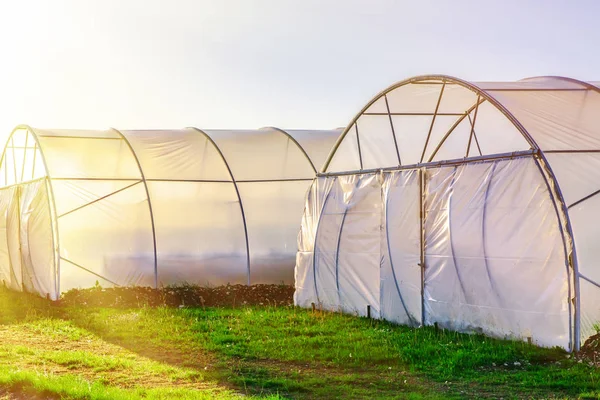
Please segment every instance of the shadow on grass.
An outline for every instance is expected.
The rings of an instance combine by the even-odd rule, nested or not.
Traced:
[[[384,322],[290,308],[192,309],[140,308],[120,309],[58,306],[34,296],[10,292],[0,294],[0,304],[7,301],[18,309],[0,317],[0,323],[17,323],[47,318],[59,318],[94,334],[103,340],[155,361],[201,372],[205,379],[245,394],[260,395],[278,394],[292,398],[406,398],[421,399],[456,398],[575,398],[584,391],[592,392],[598,390],[598,372],[578,365],[558,365],[566,358],[563,351],[534,348],[521,343],[504,342],[475,335],[466,335],[427,328],[413,329]],[[515,368],[513,362],[525,364]]]

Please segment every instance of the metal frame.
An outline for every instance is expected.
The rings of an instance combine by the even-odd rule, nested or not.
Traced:
[[[458,159],[446,160],[417,164],[406,165],[398,167],[392,167],[372,169],[358,170],[330,173],[320,173],[316,175],[319,177],[325,177],[351,175],[369,174],[380,171],[393,171],[408,170],[422,168],[433,168],[454,165],[463,164],[471,162],[480,162],[492,160],[510,159],[537,154],[539,150],[526,150],[514,152],[493,154],[493,155],[478,156]]]
[[[565,214],[565,219],[567,226],[567,232],[561,227],[563,226],[560,209],[562,208],[566,211],[563,207],[565,202],[560,200],[563,194],[553,189],[558,189],[556,181],[552,181],[547,178],[552,179],[552,172],[549,166],[541,156],[533,157],[537,167],[543,178],[554,207],[558,223],[561,228],[560,232],[563,245],[567,277],[569,283],[568,288],[569,331],[569,347],[577,351],[579,350],[579,307],[575,303],[575,309],[573,314],[572,306],[571,273],[571,268],[574,268],[573,281],[575,297],[579,299],[579,284],[576,278],[578,275],[577,269],[571,259],[571,255],[574,254],[574,242],[568,219],[568,214]],[[573,244],[570,252],[567,237],[566,233],[570,234],[570,243]],[[574,313],[575,324],[572,323],[572,317]]]
[[[544,153],[599,153],[600,149],[586,150],[550,150],[542,152],[533,138],[525,128],[509,110],[492,95],[496,91],[587,91],[592,90],[600,93],[600,88],[591,84],[573,79],[558,77],[549,77],[567,81],[580,85],[580,88],[491,88],[483,89],[472,83],[445,75],[424,75],[401,81],[387,88],[372,98],[351,121],[336,142],[318,176],[358,175],[378,171],[396,171],[410,169],[422,169],[448,165],[457,165],[481,161],[508,159],[532,155],[543,176],[556,211],[559,226],[564,247],[569,283],[569,300],[569,320],[571,342],[570,348],[577,351],[580,347],[580,305],[579,272],[576,248],[568,209],[600,193],[600,189],[568,206],[567,206],[556,177]],[[389,92],[408,84],[441,85],[459,85],[477,94],[477,101],[463,113],[456,113],[460,116],[439,142],[426,163],[423,163],[428,146],[432,129],[442,96],[442,89],[433,114],[425,113],[391,113],[388,106],[388,117],[394,114],[405,115],[432,115],[433,119],[425,143],[420,162],[412,165],[365,170],[361,162],[360,169],[352,171],[329,172],[328,169],[334,156],[346,136],[362,115],[386,115],[386,113],[374,113],[366,111],[383,96],[386,100]],[[476,133],[477,114],[479,105],[486,101],[490,103],[513,124],[530,146],[530,150],[503,154],[483,155]],[[465,158],[433,162],[434,158],[446,140],[456,128],[467,116],[471,127]],[[480,153],[480,157],[469,157],[471,144],[473,137]],[[475,113],[472,121],[470,114],[474,109]],[[421,268],[424,269],[424,261],[422,256]],[[357,141],[358,150],[360,155],[360,142]],[[575,300],[571,311],[571,298]],[[425,218],[421,209],[421,219]],[[424,237],[421,241],[423,246]]]
[[[73,265],[74,266],[95,276],[105,280],[106,281],[118,287],[122,286],[121,285],[103,276],[84,267],[64,257],[60,257],[61,259],[62,260]]]
[[[426,321],[425,304],[425,271],[426,267],[425,262],[426,238],[425,231],[425,220],[426,218],[425,201],[426,196],[425,179],[426,168],[418,168],[419,180],[419,212],[420,234],[420,258],[421,286],[421,325],[425,326]]]
[[[147,197],[151,226],[153,240],[154,258],[155,286],[156,289],[158,289],[158,266],[157,247],[156,232],[154,216],[150,195],[146,179],[138,157],[131,144],[124,134],[118,130],[114,128],[109,129],[113,131],[119,135],[126,144],[131,152],[137,164],[141,177]]]
[[[48,198],[52,228],[52,240],[54,253],[55,275],[55,284],[58,297],[60,294],[60,244],[58,224],[57,219],[52,217],[57,215],[54,192],[52,183],[49,180],[45,188],[48,190]],[[0,158],[0,167],[4,164],[5,174],[7,170],[5,163],[5,157],[8,146],[8,142],[13,140],[13,137],[16,132],[22,130],[26,131],[26,135],[31,135],[34,140],[34,148],[36,148],[35,155],[39,150],[46,177],[50,176],[47,162],[43,151],[36,133],[29,125],[18,125],[11,133]],[[15,183],[14,187],[30,181]],[[32,166],[32,174],[36,171]],[[14,155],[13,157],[13,163],[15,160]]]
[[[56,293],[60,296],[60,260],[67,260],[62,257],[59,246],[58,229],[58,219],[88,206],[104,200],[111,196],[126,190],[140,183],[144,184],[151,224],[153,243],[154,273],[154,287],[158,287],[158,254],[157,231],[152,203],[148,182],[180,182],[233,184],[240,207],[244,232],[247,274],[247,284],[251,284],[251,267],[250,238],[245,211],[239,185],[249,183],[292,182],[309,182],[313,180],[313,176],[302,178],[256,179],[236,180],[225,156],[213,138],[205,132],[196,128],[188,128],[189,131],[202,134],[214,147],[225,166],[231,179],[227,180],[193,179],[155,179],[146,177],[144,169],[136,151],[126,134],[114,128],[97,133],[102,136],[94,136],[94,131],[89,135],[78,135],[76,131],[55,135],[44,135],[44,130],[39,134],[27,125],[19,125],[12,132],[7,143],[4,147],[0,161],[0,166],[4,166],[6,175],[8,174],[7,151],[12,150],[13,154],[11,177],[5,176],[5,180],[14,179],[15,185],[5,185],[5,189],[12,186],[19,187],[24,183],[34,181],[38,150],[44,166],[44,170],[49,200],[50,214],[52,225],[55,268],[54,272]],[[48,139],[101,140],[121,141],[126,145],[137,165],[139,175],[123,178],[115,178],[68,176],[52,178],[45,159],[43,149],[39,142],[38,136]],[[59,181],[100,181],[124,182],[126,186],[95,199],[60,215],[57,214],[52,179]],[[317,171],[314,162],[293,135],[281,129],[273,127],[264,128],[280,134],[293,143],[298,150],[302,153],[313,174]],[[22,129],[26,135],[25,146],[15,146],[14,134]],[[17,167],[16,149],[25,151],[21,165]],[[30,175],[25,165],[30,161],[34,162],[32,166],[26,166],[32,169],[30,180],[25,175]],[[34,151],[32,161],[28,153],[30,149]],[[88,270],[72,261],[67,261],[72,264]],[[29,135],[34,138],[32,146]],[[100,277],[112,283],[117,284],[104,277]]]
[[[275,131],[281,133],[289,138],[298,148],[303,154],[311,166],[315,174],[318,172],[318,171],[310,157],[308,155],[306,151],[292,135],[286,131],[282,129],[276,127],[268,126],[269,127],[261,128],[262,129],[266,129],[264,130],[270,129]]]
[[[398,165],[402,164],[396,135],[393,122],[392,115],[390,112],[390,109],[388,100],[387,95],[382,96],[384,97],[386,107],[391,129],[398,161]]]
[[[360,165],[361,170],[363,169],[363,165],[362,150],[360,144],[360,139],[357,122],[355,122],[354,125],[356,135],[358,152]],[[329,161],[326,162],[329,163]]]
[[[104,200],[109,197],[128,189],[138,184],[143,182],[142,180],[138,180],[138,181],[105,195],[98,198],[82,205],[66,212],[57,216],[57,219],[65,216],[82,209],[88,206]]]
[[[250,251],[248,230],[247,225],[245,213],[241,196],[237,183],[230,167],[220,148],[213,139],[212,137],[202,130],[194,127],[187,128],[193,130],[201,134],[213,145],[215,149],[218,153],[222,160],[230,176],[239,202],[245,237],[246,250],[247,256],[247,284],[250,285],[251,283],[251,272]]]
[[[479,95],[484,101],[488,101],[494,105],[505,117],[511,121],[520,132],[529,144],[531,149],[537,150],[539,148],[535,141],[514,116],[499,102],[490,94],[473,83],[453,77],[445,75],[424,75],[407,79],[399,82],[385,89],[371,99],[355,117],[351,121],[336,142],[329,155],[325,163],[321,172],[326,172],[334,155],[351,128],[366,111],[372,105],[383,96],[392,91],[406,85],[418,83],[426,84],[430,84],[435,81],[439,84],[454,84],[459,85]],[[471,110],[470,108],[459,120],[456,125],[462,121]],[[429,160],[433,159],[434,153]]]
[[[469,156],[471,145],[472,139],[474,135],[478,111],[480,103],[480,95],[478,95],[475,108],[474,115],[472,122],[471,121],[469,114],[467,114],[469,121],[471,125],[471,129],[468,142],[465,158]]]
[[[319,233],[320,224],[328,203],[330,196],[334,186],[337,182],[338,177],[331,179],[326,179],[325,182],[331,182],[330,186],[329,186],[325,192],[322,206],[319,213],[318,221],[315,232],[313,247],[313,279],[315,295],[317,301],[320,305],[320,301],[318,291],[317,278],[316,274],[317,268],[317,256],[318,252],[317,249]],[[315,179],[315,183],[319,180]],[[339,290],[338,293],[339,296]]]
[[[481,156],[483,155],[477,136],[475,128],[475,121],[471,119],[470,114],[468,114],[467,117],[472,128],[473,136],[479,152],[479,155]],[[468,158],[468,154],[467,152],[467,156]]]
[[[437,102],[430,126],[423,149],[421,157],[419,163],[422,163],[425,156],[428,146],[431,134],[433,130],[436,118],[443,95],[446,84],[445,80],[443,78],[442,80],[442,84]]]

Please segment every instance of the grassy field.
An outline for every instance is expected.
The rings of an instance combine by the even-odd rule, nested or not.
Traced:
[[[37,297],[0,290],[0,399],[58,399],[230,399],[239,397],[276,399],[349,398],[397,398],[420,399],[473,398],[600,398],[600,373],[596,368],[570,358],[561,350],[536,348],[523,343],[494,340],[480,336],[459,334],[430,328],[413,329],[373,320],[287,307],[197,308],[135,308],[125,309],[57,306]]]

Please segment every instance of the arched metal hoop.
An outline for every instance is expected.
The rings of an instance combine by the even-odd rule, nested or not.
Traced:
[[[137,164],[144,186],[147,197],[151,222],[152,235],[153,239],[154,259],[155,287],[158,290],[158,270],[157,249],[157,245],[155,223],[154,216],[151,199],[147,183],[142,166],[136,153],[128,139],[118,130],[112,127],[111,130],[118,134],[123,140],[127,145],[131,152]]]
[[[533,150],[540,149],[535,141],[527,131],[515,117],[498,101],[490,94],[472,83],[461,79],[445,75],[424,75],[411,78],[397,83],[387,88],[378,94],[369,102],[362,109],[351,121],[336,142],[325,163],[322,172],[326,172],[337,150],[352,127],[371,105],[384,96],[396,89],[409,84],[420,83],[430,83],[457,84],[479,95],[482,100],[488,101],[496,107],[506,118],[510,120],[523,136]],[[467,113],[460,119],[459,123],[466,117]],[[471,108],[475,109],[475,105]]]
[[[25,130],[29,136],[31,135],[40,154],[44,168],[46,178],[47,178],[46,190],[48,191],[48,200],[49,210],[52,228],[52,241],[54,254],[55,272],[55,284],[56,296],[60,298],[60,244],[56,205],[53,187],[49,172],[48,165],[42,148],[36,133],[29,125],[22,124],[14,128],[9,137],[3,150],[0,160],[0,168],[5,160],[5,156],[8,145],[9,142],[17,131]],[[29,181],[18,182],[18,184],[25,183]]]
[[[293,136],[286,131],[282,129],[275,127],[274,127],[268,126],[270,127],[260,128],[263,129],[271,129],[280,133],[281,133],[290,139],[298,148],[303,154],[307,160],[310,164],[315,174],[318,172],[313,162],[305,150]]]
[[[410,166],[400,166],[396,168],[384,168],[388,170],[415,168],[432,165],[432,159],[446,139],[464,118],[483,101],[488,101],[510,121],[528,143],[535,159],[539,162],[542,176],[545,170],[549,181],[548,188],[558,207],[557,214],[558,221],[565,246],[565,255],[567,264],[573,269],[573,281],[568,284],[573,287],[575,303],[573,313],[573,323],[571,327],[574,337],[570,344],[572,350],[580,350],[580,300],[578,260],[571,223],[566,203],[556,177],[548,161],[536,142],[526,129],[510,111],[489,92],[470,82],[446,75],[424,75],[411,78],[397,83],[387,88],[378,94],[369,102],[364,107],[351,121],[337,140],[326,161],[322,170],[318,175],[323,176],[331,176],[363,173],[362,165],[360,171],[345,171],[337,173],[328,173],[327,170],[340,145],[366,110],[378,100],[397,88],[410,84],[418,83],[457,84],[477,94],[479,100],[459,118],[446,134],[432,154],[427,163],[421,163]],[[562,80],[580,85],[582,90],[588,90],[600,93],[600,88],[589,83],[570,78],[554,76],[544,76],[524,79],[523,81],[544,78]],[[486,157],[471,157],[463,159],[464,163],[478,160]],[[559,215],[558,209],[564,217],[564,224]],[[562,151],[551,151],[556,154]],[[569,307],[571,302],[569,297]]]
[[[194,127],[187,128],[193,130],[201,134],[212,144],[222,160],[226,168],[234,186],[240,207],[241,215],[244,229],[245,239],[247,258],[247,285],[251,285],[251,265],[250,261],[249,238],[246,217],[240,192],[234,175],[225,157],[220,148],[213,139],[212,137],[202,130]]]

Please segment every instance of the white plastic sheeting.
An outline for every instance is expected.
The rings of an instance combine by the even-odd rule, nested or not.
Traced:
[[[302,231],[296,277],[296,303],[304,307],[314,303],[329,309],[364,315],[370,305],[372,316],[410,325],[433,324],[459,331],[476,331],[503,338],[530,338],[539,345],[569,348],[571,337],[567,266],[558,218],[547,186],[533,157],[493,161],[438,168],[426,168],[382,173],[318,178],[307,200],[306,228]],[[421,251],[421,203],[423,207],[425,267],[423,275],[420,265]],[[420,173],[424,176],[423,190],[420,183]]]
[[[131,285],[154,286],[188,283],[207,285],[292,282],[298,229],[305,193],[340,131],[284,131],[273,127],[250,131],[204,131],[197,129],[134,131],[43,130],[22,126],[13,132],[4,151],[0,172],[0,211],[5,218],[0,223],[0,278],[13,288],[35,292],[55,298],[68,289],[91,287],[97,282],[106,287]]]
[[[57,300],[57,273],[55,259],[55,249],[52,231],[51,215],[46,179],[39,179],[31,182],[7,188],[0,189],[0,209],[2,217],[0,221],[0,240],[1,246],[0,258],[2,265],[0,272],[0,277],[8,287],[17,290],[24,290],[41,294]]]
[[[559,77],[538,77],[515,82],[468,82],[448,76],[420,76],[395,84],[374,97],[350,123],[336,144],[318,178],[330,180],[335,196],[361,198],[373,192],[365,186],[365,193],[335,192],[336,179],[351,180],[385,171],[382,202],[384,211],[380,286],[383,300],[378,304],[369,304],[378,316],[406,324],[438,323],[451,329],[486,332],[495,336],[532,337],[537,343],[575,349],[600,326],[600,277],[598,236],[600,196],[600,89],[597,84]],[[328,290],[329,281],[319,281],[319,262],[312,277],[298,270],[297,276],[310,280],[317,276],[316,287],[324,286],[313,294],[306,294],[304,281],[298,283],[298,305],[318,301],[329,306],[319,298]],[[317,243],[324,241],[323,248],[316,247],[316,254],[331,252],[331,239],[320,234],[332,221],[307,220],[305,216],[302,234],[314,227],[318,233]],[[491,164],[473,164],[485,161],[524,158],[531,161],[524,167],[512,162],[502,167],[495,161]],[[334,250],[337,273],[353,266],[344,262],[343,251]],[[310,257],[300,252],[296,269],[302,270]],[[423,289],[422,303],[416,303],[405,292],[415,293]],[[396,269],[395,257],[413,267],[402,271]],[[418,204],[411,193],[416,190],[426,194]],[[305,239],[300,241],[303,253],[312,251]],[[364,300],[356,311],[364,314]],[[353,248],[362,248],[357,238]],[[331,308],[347,307],[337,302]],[[366,237],[364,247],[373,240]],[[372,291],[364,289],[363,298]],[[560,266],[562,275],[554,275]]]

